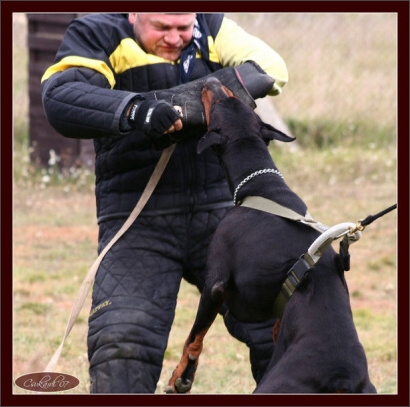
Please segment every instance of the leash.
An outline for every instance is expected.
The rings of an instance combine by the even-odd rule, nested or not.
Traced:
[[[358,222],[357,226],[358,230],[364,230],[365,227],[370,224],[375,220],[397,208],[397,204],[395,204],[385,209],[374,215],[369,215],[363,220],[358,221]]]
[[[271,173],[283,178],[282,174],[278,171],[274,169],[267,169],[254,172],[243,180],[237,187],[234,193],[234,205],[246,207],[262,211],[285,218],[303,223],[322,233],[312,244],[306,253],[302,255],[289,271],[278,295],[275,300],[273,307],[274,316],[281,318],[285,307],[290,298],[296,289],[301,286],[306,279],[309,273],[325,251],[331,244],[335,240],[343,238],[340,244],[340,260],[344,271],[350,270],[350,261],[349,246],[360,239],[361,233],[367,225],[384,215],[397,208],[397,203],[384,210],[374,215],[369,215],[363,220],[359,220],[356,224],[348,222],[339,224],[332,227],[328,227],[313,219],[308,212],[303,216],[287,207],[281,205],[272,200],[257,196],[246,196],[241,200],[237,201],[237,195],[242,186],[255,177],[262,174]]]
[[[397,203],[390,207],[374,215],[370,215],[363,220],[359,220],[356,224],[348,222],[339,224],[329,228],[316,239],[311,245],[306,253],[302,255],[292,268],[288,271],[287,276],[275,301],[273,307],[274,315],[280,319],[282,316],[286,305],[296,289],[301,286],[308,276],[309,272],[313,269],[314,265],[318,262],[322,255],[331,244],[335,240],[342,238],[341,247],[341,252],[342,264],[346,272],[350,268],[349,257],[342,258],[348,254],[348,249],[351,244],[357,241],[361,238],[361,233],[367,225],[371,224],[375,220],[397,208]],[[342,245],[344,251],[342,253]]]
[[[135,207],[121,228],[103,250],[92,265],[85,277],[81,286],[77,297],[72,308],[64,335],[62,341],[46,367],[44,372],[53,372],[61,355],[64,344],[84,304],[90,288],[94,280],[96,273],[101,262],[105,255],[118,240],[128,229],[137,218],[149,199],[162,175],[175,148],[176,144],[174,144],[164,149],[156,166],[140,198]]]

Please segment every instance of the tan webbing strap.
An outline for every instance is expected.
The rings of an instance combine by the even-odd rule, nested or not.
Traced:
[[[140,198],[135,207],[121,228],[112,239],[105,247],[93,264],[89,270],[81,286],[77,297],[73,305],[65,332],[61,343],[45,369],[46,372],[50,372],[54,371],[60,357],[65,341],[72,329],[84,304],[90,288],[93,283],[95,275],[102,260],[106,254],[111,248],[126,231],[136,219],[152,194],[174,150],[176,145],[174,144],[163,150],[162,154]]]
[[[328,227],[313,219],[308,212],[303,216],[290,209],[279,204],[269,199],[263,197],[257,196],[246,196],[239,205],[242,206],[247,207],[263,211],[279,216],[304,223],[308,225],[322,233],[328,229]]]

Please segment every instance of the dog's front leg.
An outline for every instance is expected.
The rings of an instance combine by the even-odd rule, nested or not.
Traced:
[[[202,350],[204,337],[214,321],[223,302],[225,294],[224,286],[222,282],[217,282],[210,287],[205,287],[200,298],[199,306],[194,324],[188,337],[184,345],[183,352],[180,361],[172,375],[165,390],[166,393],[186,393],[190,391],[198,364],[198,360]]]

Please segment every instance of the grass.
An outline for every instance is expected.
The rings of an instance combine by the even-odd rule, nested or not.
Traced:
[[[273,45],[285,58],[292,76],[283,95],[273,101],[297,140],[296,145],[273,143],[270,148],[275,161],[290,186],[305,200],[313,217],[328,225],[361,219],[394,204],[397,199],[397,156],[395,68],[396,60],[395,20],[393,15],[367,15],[297,14],[253,15],[234,15],[235,19]],[[27,122],[20,118],[28,116],[27,73],[21,69],[14,72],[15,92],[13,105],[17,113],[14,125],[13,222],[13,342],[14,378],[26,373],[44,369],[61,340],[72,305],[85,274],[96,257],[98,231],[95,219],[94,176],[88,169],[73,169],[60,173],[56,167],[36,168],[29,161]],[[351,248],[352,268],[346,275],[350,291],[354,319],[368,358],[371,379],[381,394],[397,393],[397,211],[378,220],[364,230],[362,239]],[[249,366],[247,347],[227,335],[222,320],[218,318],[207,336],[193,393],[251,393],[254,387]],[[196,289],[183,281],[180,291],[175,321],[171,333],[157,392],[162,393],[169,377],[179,359],[183,343],[194,318],[199,297]],[[88,311],[91,303],[88,297],[84,308],[66,343],[58,370],[77,376],[81,384],[70,392],[76,394],[89,392],[86,340]],[[14,57],[18,66],[27,62],[24,19],[18,17],[16,21]],[[14,387],[14,393],[26,393],[21,389]]]
[[[61,340],[69,312],[82,280],[96,255],[97,229],[94,216],[94,197],[91,188],[84,193],[82,185],[65,194],[63,182],[46,186],[27,188],[25,182],[15,183],[14,268],[14,300],[15,376],[25,373],[33,362],[40,371],[44,367]],[[396,198],[394,165],[382,164],[389,160],[394,161],[394,151],[359,153],[350,150],[343,153],[340,162],[328,151],[312,150],[287,153],[284,146],[276,150],[273,145],[272,153],[287,182],[305,199],[313,216],[328,225],[344,221],[355,221],[390,205]],[[396,250],[396,213],[393,212],[367,227],[361,240],[352,247],[352,269],[347,275],[355,321],[369,360],[370,374],[377,387],[385,393],[397,392],[397,381],[390,379],[396,375],[397,351],[396,291],[397,287]],[[194,393],[250,393],[254,386],[249,367],[247,347],[228,336],[222,322],[218,318],[207,337],[194,389]],[[177,363],[187,332],[194,318],[199,296],[195,287],[182,283],[175,321],[165,357],[163,373],[157,391],[162,392],[170,374]],[[71,392],[88,392],[86,346],[87,317],[89,306],[88,299],[83,311],[67,342],[59,369],[79,377],[82,384]],[[375,163],[371,168],[361,164],[360,160]],[[305,163],[301,174],[301,163]],[[31,349],[39,350],[40,355]]]
[[[343,123],[377,123],[382,127],[395,128],[395,110],[397,106],[397,23],[397,16],[393,13],[283,13],[261,14],[248,13],[230,15],[239,23],[264,40],[282,55],[287,64],[289,73],[289,82],[285,87],[283,97],[275,98],[275,104],[282,117],[308,122],[319,120]]]

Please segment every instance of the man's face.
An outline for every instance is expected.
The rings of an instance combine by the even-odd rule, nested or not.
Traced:
[[[193,29],[196,16],[194,13],[184,14],[149,14],[129,13],[129,21],[133,26],[136,39],[145,52],[161,57],[168,60],[175,61],[180,57],[182,51],[190,42],[192,38]]]

